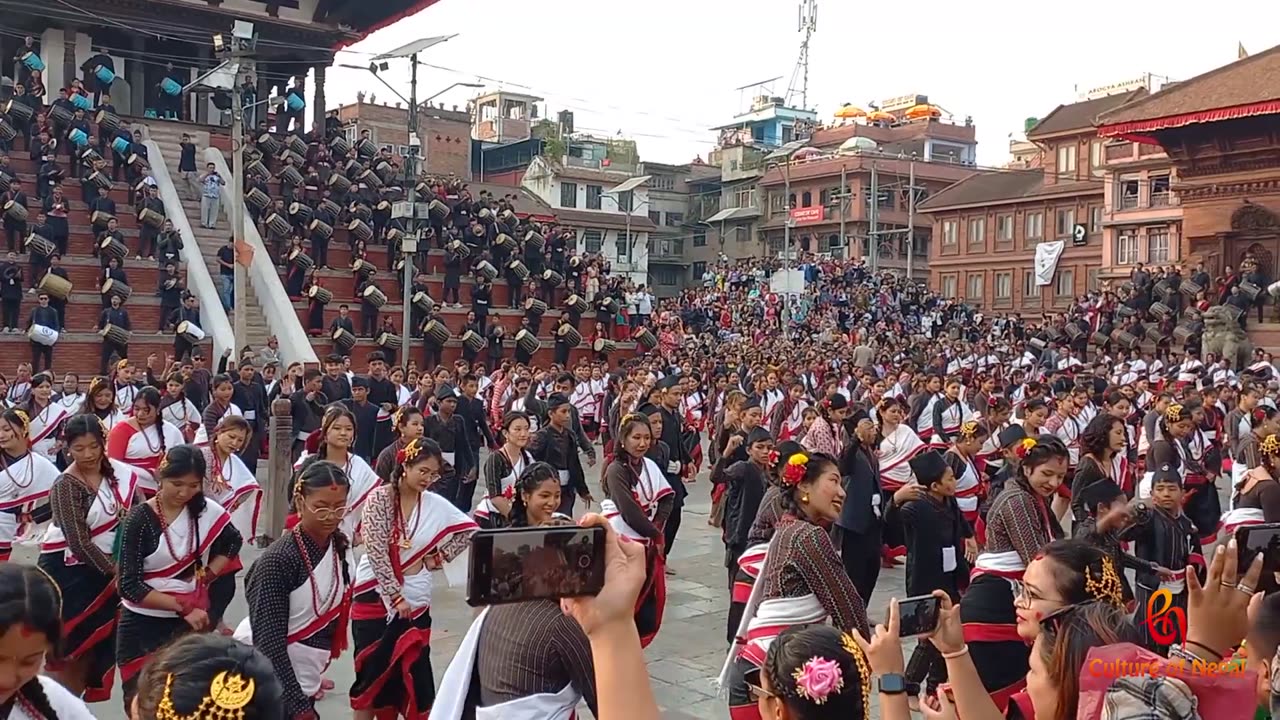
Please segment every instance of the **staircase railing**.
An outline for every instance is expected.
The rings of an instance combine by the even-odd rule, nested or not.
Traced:
[[[241,204],[245,240],[254,252],[247,277],[258,300],[259,308],[264,314],[269,331],[278,339],[282,362],[286,365],[296,362],[309,366],[317,366],[319,360],[279,276],[277,269],[272,262],[256,226],[250,220],[243,198],[233,198],[229,184],[223,187],[222,195],[223,205],[229,211],[233,202]],[[208,148],[204,151],[206,162],[213,163],[222,177],[231,178],[232,174],[221,151],[216,148]],[[242,302],[243,298],[237,298],[237,303]]]
[[[147,148],[151,175],[156,181],[160,196],[164,203],[167,217],[184,241],[180,256],[186,267],[186,282],[188,290],[199,300],[201,328],[213,341],[213,358],[221,357],[225,350],[234,348],[234,336],[232,327],[222,306],[220,298],[186,214],[186,210],[171,177],[159,146],[153,141],[148,140],[144,143]]]

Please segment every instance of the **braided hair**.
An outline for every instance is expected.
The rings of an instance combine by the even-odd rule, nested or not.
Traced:
[[[513,490],[509,519],[511,527],[529,527],[528,510],[524,497],[525,493],[533,494],[542,483],[553,479],[559,485],[558,473],[549,463],[540,461],[531,464],[523,470],[516,480]]]
[[[321,423],[319,442],[317,447],[316,456],[320,458],[326,458],[328,453],[327,435],[337,421],[342,418],[348,419],[352,425],[354,438],[354,433],[359,431],[355,415],[344,404],[334,403],[326,407]],[[349,446],[346,451],[350,452]]]
[[[870,666],[865,654],[852,637],[829,625],[797,625],[782,632],[770,647],[762,671],[768,679],[771,692],[790,710],[790,716],[799,720],[816,720],[820,718],[845,718],[849,720],[870,720]],[[822,666],[827,672],[839,672],[840,684],[824,686],[823,695],[812,689],[806,679],[808,670]]]
[[[66,422],[63,427],[63,442],[69,448],[75,440],[89,435],[99,443],[101,450],[99,471],[102,477],[103,482],[108,482],[118,497],[120,494],[114,465],[108,456],[106,450],[106,433],[102,421],[96,414],[90,413],[75,415]]]
[[[203,634],[186,634],[162,650],[146,666],[139,677],[136,705],[138,717],[157,718],[160,705],[167,700],[174,712],[186,717],[197,712],[210,694],[212,681],[222,674],[237,676],[253,683],[253,696],[243,710],[243,720],[285,720],[283,691],[270,660],[254,647],[215,633]]]
[[[61,616],[62,600],[59,588],[44,571],[36,567],[12,563],[0,563],[0,635],[6,634],[11,627],[22,626],[43,635],[50,649],[57,647],[61,640],[62,628]],[[38,675],[31,678],[18,689],[17,696],[29,703],[44,718],[54,720],[58,717],[45,692]]]
[[[322,459],[317,455],[311,455],[304,460],[299,470],[293,486],[293,500],[296,510],[300,508],[303,499],[317,489],[336,486],[350,489],[350,481],[342,467]],[[350,573],[347,558],[347,552],[350,547],[350,541],[340,527],[331,535],[335,551],[341,559],[341,572],[346,585],[350,586]]]
[[[200,482],[201,490],[195,493],[187,502],[185,507],[193,528],[194,546],[198,549],[201,545],[199,534],[199,518],[207,506],[207,501],[203,488],[207,473],[207,464],[202,450],[192,445],[180,445],[167,450],[157,470],[157,486],[165,480],[179,479],[194,475]],[[196,558],[197,568],[201,563],[198,552]]]

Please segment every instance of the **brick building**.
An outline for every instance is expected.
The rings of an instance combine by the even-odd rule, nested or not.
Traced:
[[[449,109],[439,106],[421,105],[418,113],[419,137],[424,146],[428,172],[471,179],[471,118],[469,113],[456,107]],[[353,140],[359,137],[361,131],[369,129],[372,140],[379,146],[390,146],[394,155],[401,158],[409,154],[408,110],[399,103],[391,105],[360,101],[338,107],[339,117],[349,138]]]
[[[1059,106],[1029,129],[1025,136],[1041,150],[1033,169],[996,171],[977,174],[926,200],[919,208],[931,218],[933,229],[929,260],[931,287],[945,295],[994,311],[1014,311],[1029,314],[1067,307],[1072,299],[1098,287],[1102,256],[1105,166],[1102,140],[1096,134],[1095,119],[1102,114],[1146,95],[1141,89]],[[1064,247],[1049,285],[1037,286],[1033,265],[1039,243],[1064,241]]]

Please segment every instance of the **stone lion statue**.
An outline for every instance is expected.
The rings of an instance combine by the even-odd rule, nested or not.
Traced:
[[[1247,366],[1251,360],[1253,347],[1244,330],[1233,317],[1229,309],[1223,306],[1218,305],[1209,308],[1203,315],[1204,327],[1202,338],[1202,354],[1214,353],[1217,357],[1227,359],[1235,370],[1240,370]]]

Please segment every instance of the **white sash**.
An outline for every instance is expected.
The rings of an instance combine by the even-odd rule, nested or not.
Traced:
[[[970,459],[962,458],[965,465],[964,472],[957,478],[956,491],[956,500],[961,512],[971,514],[977,512],[979,499],[980,482],[975,463]]]
[[[405,521],[405,527],[415,528],[408,548],[393,546],[391,550],[399,553],[400,567],[407,568],[415,564],[457,535],[471,533],[478,529],[474,521],[441,496],[428,490],[422,493],[420,504]],[[406,578],[402,590],[405,599],[415,608],[428,608],[431,602],[431,572],[424,571]],[[354,579],[354,594],[359,595],[371,589],[380,589],[367,552],[359,560]],[[465,550],[452,558],[446,558],[444,571],[450,586],[459,585],[465,581],[470,551]],[[387,598],[382,599],[388,610],[391,606]],[[398,502],[399,498],[391,493],[391,502]]]
[[[208,445],[210,441],[205,425],[201,420],[192,443],[200,447],[204,447]],[[243,411],[234,403],[229,403],[227,408],[223,414],[219,419],[219,423],[224,418],[230,416],[244,416]]]
[[[466,702],[472,680],[481,629],[487,617],[490,608],[486,607],[474,619],[448,666],[442,679],[429,715],[428,720],[461,720],[465,710]]]
[[[1262,509],[1252,508],[1236,508],[1229,511],[1222,516],[1219,526],[1223,533],[1224,538],[1233,536],[1237,529],[1243,526],[1265,523],[1265,517]]]
[[[233,524],[246,541],[256,537],[256,526],[261,500],[261,489],[256,479],[241,459],[233,454],[223,461],[220,470],[221,477],[227,487],[219,491],[214,491],[209,482],[213,476],[214,453],[211,449],[206,448],[204,452],[209,470],[204,491],[206,496],[225,508],[230,509]]]
[[[106,480],[100,483],[97,494],[86,516],[86,524],[90,531],[94,545],[102,552],[110,557],[114,547],[116,532],[125,513],[130,507],[139,484],[139,476],[136,470],[123,462],[111,460],[118,489],[114,490]],[[65,533],[53,521],[45,531],[41,552],[62,552],[66,565],[78,565],[79,561],[68,548]]]
[[[993,575],[1009,579],[1020,580],[1026,569],[1026,565],[1016,551],[1006,551],[997,553],[989,552],[982,552],[976,557],[973,569],[971,571],[971,578],[975,578],[981,575]]]
[[[879,447],[880,472],[882,485],[886,491],[892,492],[915,480],[908,461],[928,448],[918,435],[905,424],[900,424],[891,435],[882,440]]]
[[[662,472],[654,462],[647,458],[642,458],[642,467],[639,479],[631,494],[650,521],[655,517],[660,500],[674,493]],[[649,541],[628,525],[613,501],[605,498],[601,503],[601,512],[617,533],[644,542]]]
[[[206,498],[206,507],[197,520],[191,521],[185,509],[167,530],[167,539],[162,535],[155,551],[143,559],[143,579],[152,590],[164,593],[189,593],[196,589],[197,578],[193,575],[186,580],[177,577],[192,565],[198,555],[204,565],[208,564],[210,547],[231,520],[230,516],[223,507],[211,499]],[[172,618],[178,615],[172,611],[149,608],[122,598],[122,605],[135,613],[162,618]],[[199,547],[191,554],[193,542],[192,534],[197,527],[199,531]]]
[[[57,403],[52,403],[30,418],[29,438],[32,451],[51,460],[56,454],[54,450],[58,440],[58,430],[70,413],[66,408]]]
[[[160,422],[144,429],[135,429],[133,425],[122,424],[112,430],[112,434],[119,432],[129,432],[124,457],[111,458],[128,464],[136,470],[139,476],[139,485],[148,496],[153,495],[158,487],[153,474],[165,454],[161,451],[160,432],[165,433],[163,446],[166,450],[185,443],[185,440],[179,430],[171,424],[162,420]]]
[[[95,720],[95,716],[81,699],[75,696],[56,681],[45,676],[37,676],[36,681],[40,683],[50,707],[55,713],[59,720]],[[10,711],[8,716],[9,720],[45,720],[44,715],[38,713],[34,715],[28,714],[22,703],[16,703]]]
[[[519,698],[492,706],[476,708],[476,720],[567,720],[574,717],[574,711],[582,696],[570,683],[557,693],[543,693]]]
[[[20,508],[23,515],[32,513],[35,508],[46,505],[49,492],[59,473],[55,466],[42,456],[31,452],[0,472],[0,511],[9,511]],[[0,512],[0,551],[7,551],[15,544],[37,544],[43,532],[42,528],[29,523],[20,522],[19,517],[9,512]]]
[[[754,580],[758,577],[762,569],[767,555],[768,547],[768,543],[761,543],[748,548],[740,557],[738,561],[739,569]]]

